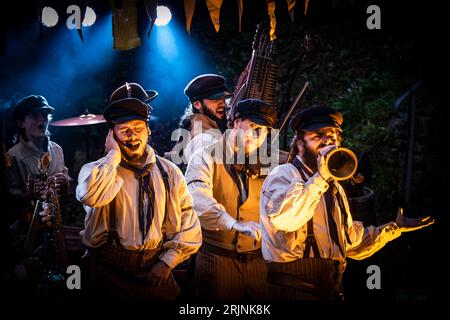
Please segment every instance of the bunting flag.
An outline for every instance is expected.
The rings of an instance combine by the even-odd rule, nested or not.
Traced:
[[[241,32],[241,25],[243,9],[243,0],[237,0],[238,6],[239,22],[239,32]]]
[[[304,9],[304,15],[308,14],[307,13],[308,8],[309,4],[309,0],[305,0]]]
[[[290,17],[292,21],[293,23],[294,21],[294,11],[296,3],[296,0],[286,0],[287,4],[288,12]]]
[[[220,10],[223,0],[206,0],[207,4],[208,11],[209,11],[212,22],[215,28],[216,32],[218,32],[220,27]]]
[[[153,27],[157,17],[157,11],[158,1],[160,0],[144,0],[144,4],[146,11],[148,19],[149,17],[150,23],[149,29],[147,33],[147,37],[149,38]]]
[[[270,20],[270,39],[271,41],[276,39],[275,30],[276,32],[276,25],[275,6],[275,0],[267,0],[267,5],[268,13]]]
[[[190,34],[191,25],[196,3],[196,0],[184,0],[184,6],[186,21],[186,29],[189,34]]]
[[[89,6],[89,0],[80,0],[76,1],[71,1],[71,4],[75,4],[79,6],[80,8],[80,13],[81,21],[79,30],[77,27],[77,31],[80,38],[82,42],[84,42],[84,38],[82,30],[83,24],[82,22],[86,14],[87,7]]]
[[[123,0],[121,7],[116,7],[115,1],[110,1],[113,11],[113,31],[114,41],[113,48],[119,50],[128,50],[133,49],[141,45],[141,40],[138,34],[137,29],[137,11],[136,4],[135,0]]]

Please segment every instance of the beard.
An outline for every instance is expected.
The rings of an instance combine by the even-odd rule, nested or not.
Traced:
[[[305,147],[304,150],[302,157],[302,158],[307,166],[313,170],[315,172],[319,171],[318,170],[317,161],[317,156],[319,155],[308,147]]]
[[[225,114],[222,118],[218,118],[212,110],[202,101],[201,103],[202,107],[202,113],[214,121],[215,121],[221,131],[221,132],[225,132],[227,128],[227,120]]]
[[[121,151],[122,157],[127,163],[133,166],[140,167],[144,164],[148,154],[146,149],[144,146],[144,152],[140,155],[136,153],[129,153],[129,149],[126,145],[121,142],[119,142],[119,147]]]
[[[317,172],[318,171],[317,158],[321,149],[327,145],[323,144],[320,144],[316,149],[312,149],[309,145],[307,145],[306,141],[302,140],[302,147],[303,145],[301,157],[305,164],[315,172]]]

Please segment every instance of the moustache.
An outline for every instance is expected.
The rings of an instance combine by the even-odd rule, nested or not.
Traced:
[[[137,147],[139,146],[140,142],[141,141],[134,141],[135,144],[134,144],[130,141],[124,141],[126,142],[118,141],[120,145],[121,145],[128,148],[133,150],[138,148]]]

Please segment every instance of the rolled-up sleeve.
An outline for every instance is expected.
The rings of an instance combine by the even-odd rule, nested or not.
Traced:
[[[301,178],[293,165],[287,164],[276,167],[266,179],[263,185],[261,201],[261,210],[264,210],[264,214],[267,215],[269,220],[276,229],[288,232],[293,232],[301,228],[308,220],[312,218],[322,195],[328,188],[328,184],[319,174],[315,174],[305,182]]]
[[[370,226],[365,228],[362,222],[354,220],[352,225],[349,229],[349,233],[352,244],[347,249],[347,257],[357,260],[361,260],[371,256],[385,246],[389,242],[397,238],[401,235],[400,229],[394,221],[380,226]]]
[[[159,258],[161,260],[172,269],[185,260],[191,255],[197,252],[201,245],[202,239],[200,223],[197,215],[192,206],[192,198],[187,188],[185,180],[181,172],[178,168],[174,168],[177,173],[171,177],[173,182],[173,190],[171,190],[172,195],[169,201],[169,216],[167,220],[167,232],[168,240],[163,245],[166,250]]]
[[[213,195],[213,186],[214,164],[213,159],[206,152],[198,151],[192,157],[186,172],[186,178],[189,190],[193,198],[193,206],[199,217],[203,228],[213,231],[226,230],[231,230],[232,227],[236,220],[228,214],[224,206],[217,202]]]
[[[102,207],[110,203],[118,193],[124,181],[117,174],[117,168],[120,162],[120,154],[111,149],[105,157],[100,159],[97,161],[84,165],[81,170],[78,177],[78,184],[76,190],[76,197],[81,203],[90,207],[97,208]]]

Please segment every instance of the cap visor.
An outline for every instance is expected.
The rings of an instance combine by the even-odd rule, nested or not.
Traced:
[[[47,105],[43,105],[45,106],[42,106],[38,108],[37,108],[33,110],[50,110],[48,111],[53,112],[56,110],[52,107]]]
[[[320,123],[316,123],[305,126],[302,130],[312,131],[325,128],[335,128],[341,130],[340,126],[339,126],[332,122],[318,122]]]
[[[109,121],[112,123],[114,123],[116,124],[128,122],[128,121],[139,120],[146,122],[149,120],[140,116],[135,115],[131,115],[129,116],[117,117]]]
[[[263,117],[262,117],[254,115],[249,115],[251,116],[246,116],[242,118],[247,119],[248,119],[255,123],[259,125],[265,126],[270,128],[274,127]]]
[[[203,98],[205,99],[212,100],[216,100],[225,99],[229,98],[233,96],[231,93],[227,92],[221,92],[217,93]]]

